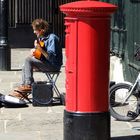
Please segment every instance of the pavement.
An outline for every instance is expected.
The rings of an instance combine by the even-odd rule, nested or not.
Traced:
[[[6,108],[4,107],[0,108],[0,140],[12,140],[10,139],[17,140],[63,140],[63,114],[65,107],[66,106],[60,105],[41,107],[35,107],[31,105],[33,104],[29,104],[29,106],[24,108]],[[25,48],[19,49],[20,48],[16,49],[11,49],[11,70],[9,71],[0,71],[0,93],[7,95],[21,80],[21,68],[24,61],[24,59],[29,53],[29,49]],[[111,136],[111,140],[139,140],[140,138],[140,120],[139,116],[136,120],[129,122],[116,121],[115,119],[111,117],[111,130],[110,132]],[[58,89],[59,87],[60,92],[65,92],[65,55],[64,58],[64,63],[62,68],[62,72],[58,79],[57,83]],[[43,81],[45,77],[42,73],[35,73],[34,76],[36,80]],[[64,52],[65,54],[65,49]]]

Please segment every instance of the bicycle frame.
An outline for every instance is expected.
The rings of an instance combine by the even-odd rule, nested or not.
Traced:
[[[128,96],[127,96],[123,102],[124,104],[127,100],[128,101],[129,98],[132,94],[134,90],[135,90],[139,80],[140,80],[140,73],[139,73],[137,78],[134,84],[129,92]]]

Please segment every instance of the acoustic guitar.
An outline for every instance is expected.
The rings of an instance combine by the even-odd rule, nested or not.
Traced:
[[[37,45],[33,54],[35,58],[40,59],[41,59],[41,55],[42,55],[47,59],[48,58],[48,54],[47,53],[44,49],[45,45],[43,41],[37,41]]]

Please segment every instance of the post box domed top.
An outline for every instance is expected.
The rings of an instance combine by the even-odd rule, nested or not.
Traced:
[[[69,16],[75,16],[73,17],[78,16],[100,16],[109,15],[116,11],[117,10],[117,6],[116,6],[112,4],[98,1],[75,1],[77,2],[73,2],[65,4],[60,6],[60,10],[65,14]]]

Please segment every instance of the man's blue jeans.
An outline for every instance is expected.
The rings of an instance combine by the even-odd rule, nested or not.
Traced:
[[[35,58],[35,57],[30,56],[26,58],[25,61],[25,62],[22,68],[22,83],[20,84],[25,85],[31,85],[34,81],[33,74],[33,70],[34,68],[38,69],[38,70],[43,72],[44,71],[55,71],[55,68],[51,66],[51,64],[49,62],[45,61],[44,62],[40,60]]]

